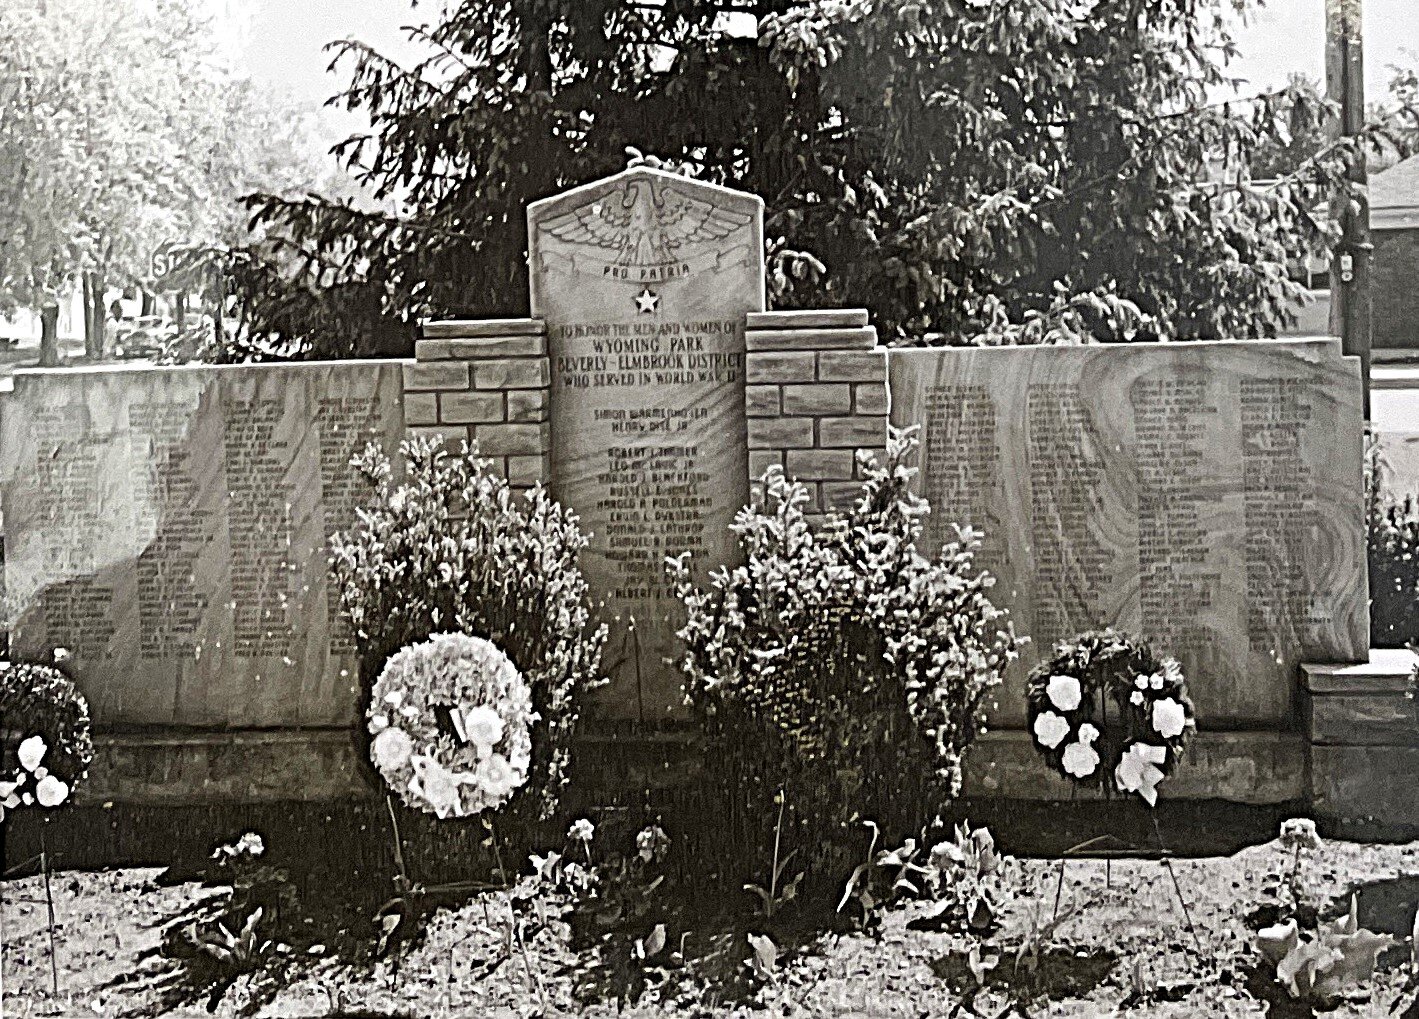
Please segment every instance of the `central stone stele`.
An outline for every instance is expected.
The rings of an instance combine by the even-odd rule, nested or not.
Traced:
[[[602,715],[651,723],[684,716],[675,631],[679,614],[666,580],[665,557],[691,551],[699,577],[735,559],[738,547],[727,527],[748,498],[744,379],[746,313],[765,309],[761,199],[651,168],[638,167],[528,206],[531,314],[546,323],[551,363],[552,495],[578,513],[591,540],[581,562],[602,616],[613,628],[604,663],[612,682],[604,693]]]

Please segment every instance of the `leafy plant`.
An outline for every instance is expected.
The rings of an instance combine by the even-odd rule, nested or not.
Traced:
[[[1261,930],[1257,936],[1257,948],[1263,959],[1275,968],[1275,977],[1293,998],[1320,1003],[1332,1002],[1351,986],[1367,981],[1372,976],[1379,953],[1393,943],[1393,939],[1359,927],[1357,898],[1352,894],[1347,915],[1330,923],[1325,923],[1311,936],[1304,938],[1295,919]]]
[[[274,913],[274,921],[279,929],[283,917],[294,917],[298,906],[297,890],[286,868],[271,865],[264,860],[266,850],[264,840],[256,832],[247,832],[232,842],[219,845],[211,855],[214,865],[214,876],[228,881],[233,886],[228,913],[236,913],[255,906],[257,911],[270,910]]]
[[[927,852],[927,832],[924,828],[920,839],[910,837],[895,849],[876,850],[879,833],[876,823],[865,822],[873,834],[865,860],[852,871],[837,906],[839,913],[851,902],[857,903],[863,927],[876,927],[885,909],[901,898],[923,898],[942,902],[940,909],[925,922],[934,928],[953,926],[982,935],[994,925],[998,908],[999,884],[991,881],[1000,874],[1001,862],[989,830],[983,827],[972,831],[964,821],[956,826],[952,838],[939,841]]]
[[[783,823],[775,826],[776,860],[785,859],[783,847],[813,847],[806,883],[818,875],[817,895],[834,896],[855,855],[848,832],[856,817],[870,817],[892,841],[915,832],[960,790],[961,760],[982,725],[984,700],[1020,646],[1006,617],[988,598],[993,579],[973,565],[974,537],[966,533],[930,557],[917,549],[927,505],[907,487],[914,472],[903,463],[916,444],[912,433],[892,432],[885,466],[863,459],[862,495],[853,507],[814,528],[805,517],[806,490],[774,470],[764,477],[764,499],[742,510],[732,527],[745,551],[746,564],[714,573],[702,591],[692,581],[688,556],[672,561],[672,579],[688,618],[679,632],[688,649],[683,663],[689,700],[704,723],[728,815],[724,822],[745,837],[733,840],[738,867],[749,870],[770,855],[753,823],[786,805]]]
[[[573,513],[552,500],[540,486],[520,498],[467,449],[452,454],[435,441],[416,439],[400,444],[404,477],[397,481],[389,458],[373,444],[355,463],[371,486],[371,497],[360,513],[356,530],[333,537],[331,567],[360,652],[365,703],[375,678],[393,653],[451,629],[494,642],[506,653],[531,688],[535,721],[527,782],[515,795],[508,810],[545,818],[553,812],[564,784],[583,691],[597,684],[607,628],[592,624],[589,592],[577,560],[587,541]]]
[[[744,888],[759,898],[764,916],[768,919],[772,919],[776,910],[796,899],[798,887],[804,873],[800,871],[787,881],[783,880],[784,873],[797,851],[782,854],[782,836],[785,808],[786,804],[781,790],[776,800],[779,808],[775,831],[774,846],[768,888],[756,883],[745,884]]]
[[[257,929],[264,913],[258,906],[248,917],[235,934],[223,923],[217,922],[214,930],[198,932],[195,926],[188,929],[188,937],[198,950],[215,960],[222,966],[234,973],[248,972],[258,968],[271,948],[271,941],[258,938]]]

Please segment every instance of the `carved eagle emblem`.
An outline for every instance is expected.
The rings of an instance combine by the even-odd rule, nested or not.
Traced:
[[[639,179],[627,181],[620,190],[612,191],[540,224],[540,230],[564,242],[596,248],[609,263],[634,269],[680,262],[684,246],[721,239],[751,222],[750,214],[733,211],[692,195],[668,183],[655,188],[651,180]]]

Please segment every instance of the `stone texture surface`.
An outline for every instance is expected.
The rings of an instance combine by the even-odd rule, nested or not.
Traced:
[[[113,734],[97,736],[88,779],[75,790],[75,804],[85,806],[118,803],[172,806],[226,803],[307,802],[378,797],[361,764],[353,729],[215,733],[181,731],[147,734]]]
[[[1314,746],[1311,750],[1311,792],[1315,814],[1328,819],[1377,824],[1395,827],[1419,825],[1419,783],[1413,779],[1419,775],[1419,747],[1367,746]]]
[[[1160,798],[1171,800],[1188,799],[1218,799],[1241,803],[1264,804],[1301,800],[1307,795],[1306,740],[1301,734],[1276,731],[1199,732],[1176,771],[1160,787]],[[1026,732],[991,730],[978,739],[965,758],[963,795],[970,797],[997,797],[1030,800],[1061,801],[1102,798],[1102,793],[1078,790],[1043,763]]]
[[[1356,662],[1368,656],[1367,588],[1361,470],[1362,428],[1358,368],[1330,341],[891,351],[889,355],[892,423],[923,426],[919,485],[933,505],[926,536],[935,545],[948,539],[954,522],[985,532],[979,562],[997,576],[996,597],[1033,642],[1001,695],[997,725],[1023,721],[1022,677],[1056,640],[1106,624],[1142,633],[1185,665],[1201,724],[1291,726],[1295,709],[1296,667],[1302,661]]]
[[[676,655],[674,604],[665,580],[664,557],[690,550],[702,579],[707,569],[734,560],[738,549],[726,527],[748,498],[745,408],[745,314],[763,310],[762,203],[758,198],[648,168],[635,168],[528,207],[532,315],[546,321],[551,361],[552,488],[554,496],[577,511],[592,540],[581,562],[613,633],[604,658],[613,679],[600,696],[602,713],[658,724],[684,713],[678,669],[664,661]]]
[[[6,538],[6,606],[13,647],[22,656],[67,647],[97,728],[137,725],[240,726],[321,726],[349,724],[357,717],[354,649],[327,575],[329,537],[354,523],[354,507],[366,490],[348,461],[372,440],[393,453],[404,431],[399,361],[153,369],[124,367],[16,373],[14,390],[0,402],[0,487]]]

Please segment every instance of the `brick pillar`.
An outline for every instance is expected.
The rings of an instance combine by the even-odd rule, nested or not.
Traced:
[[[1301,664],[1303,716],[1310,742],[1310,794],[1315,815],[1329,821],[1387,832],[1419,829],[1419,784],[1411,779],[1419,773],[1419,712],[1416,708],[1416,689],[1419,685],[1419,654],[1401,649],[1371,649],[1369,662],[1354,664]]]
[[[782,466],[786,475],[805,484],[811,496],[806,511],[816,518],[829,508],[846,508],[860,493],[861,471],[855,466],[855,453],[865,450],[881,460],[885,450],[888,415],[885,349],[877,349],[875,328],[867,324],[867,311],[860,309],[750,313],[746,320],[746,407],[751,491],[772,465]]]
[[[416,346],[416,362],[404,366],[405,417],[408,434],[439,437],[454,442],[466,439],[515,490],[526,490],[538,481],[549,482],[550,465],[549,383],[550,371],[544,323],[539,319],[426,322]]]

